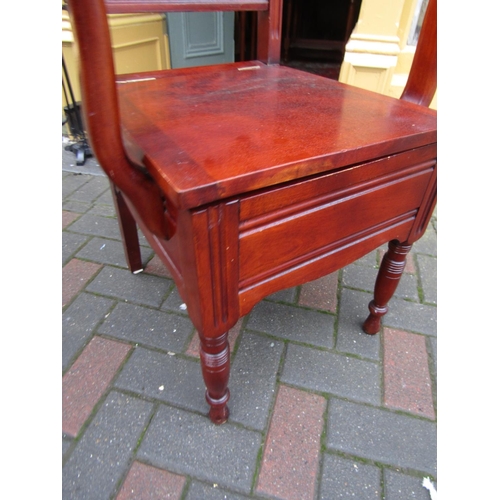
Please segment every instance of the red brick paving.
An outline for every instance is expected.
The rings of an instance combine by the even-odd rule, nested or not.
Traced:
[[[301,288],[299,300],[299,305],[309,307],[325,310],[332,312],[336,312],[337,299],[338,271],[321,278],[305,284]]]
[[[136,461],[133,464],[121,488],[116,500],[162,500],[166,499],[177,500],[181,498],[186,479],[182,476],[150,466],[141,463]]]
[[[385,328],[383,332],[384,338],[384,404],[391,408],[404,410],[434,419],[435,415],[433,403],[427,353],[424,336],[393,329]]]
[[[80,214],[63,210],[62,213],[62,229],[66,228],[66,227],[70,224],[77,218],[78,218]]]
[[[71,301],[85,286],[90,279],[101,269],[102,265],[84,261],[77,259],[73,259],[65,265],[62,270],[62,305],[63,307]]]
[[[228,333],[228,337],[230,352],[232,352],[237,338],[240,332],[243,321],[243,318],[240,318],[234,327],[230,329]],[[199,336],[196,331],[186,351],[187,355],[199,358]]]
[[[171,274],[165,265],[161,261],[157,255],[154,256],[147,264],[144,272],[167,278],[172,278]]]
[[[323,416],[326,406],[326,400],[320,396],[285,386],[280,386],[265,446],[262,465],[258,480],[256,492],[265,495],[287,500],[306,500],[315,498],[315,491],[316,481],[319,469],[320,441],[323,425]]]
[[[67,373],[63,376],[62,385],[62,413],[63,433],[72,436],[76,436],[110,383],[125,358],[131,347],[123,343],[98,337],[94,337],[85,348]]]
[[[412,274],[414,274],[417,272],[416,271],[413,254],[409,253],[407,256],[406,261],[404,272]]]

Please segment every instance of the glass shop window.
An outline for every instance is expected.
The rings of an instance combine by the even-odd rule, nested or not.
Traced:
[[[416,6],[415,11],[410,30],[407,44],[409,45],[416,46],[422,25],[424,16],[426,11],[429,0],[418,0]]]

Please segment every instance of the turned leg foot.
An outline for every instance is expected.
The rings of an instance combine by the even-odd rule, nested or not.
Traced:
[[[214,423],[219,425],[225,423],[229,417],[229,410],[227,405],[230,395],[228,387],[229,374],[230,370],[230,353],[227,332],[221,336],[213,339],[204,337],[200,334],[200,353],[202,372],[206,387],[206,399],[210,407],[209,414],[210,420]]]
[[[382,316],[386,314],[388,310],[387,304],[393,295],[398,285],[406,263],[406,257],[411,248],[411,245],[400,244],[396,239],[389,243],[389,250],[384,256],[378,274],[375,285],[374,298],[368,306],[370,313],[363,325],[364,332],[368,334],[376,334],[380,329]]]
[[[132,273],[137,274],[143,270],[138,234],[136,222],[125,201],[120,191],[111,182],[111,191],[113,195],[114,202],[120,229],[126,260],[129,268]]]

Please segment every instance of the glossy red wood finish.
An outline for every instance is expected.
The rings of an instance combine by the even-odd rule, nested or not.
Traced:
[[[266,66],[258,62],[241,63],[119,77],[118,87],[124,127],[144,153],[144,161],[157,182],[175,205],[181,208],[190,208],[219,199],[318,174],[436,142],[436,112],[330,80],[282,66]]]
[[[396,240],[390,242],[388,252],[384,255],[376,281],[374,298],[369,305],[370,314],[363,324],[363,330],[369,334],[375,334],[380,330],[381,317],[388,312],[387,304],[394,293],[396,289],[404,269],[406,262],[406,257],[412,246],[401,244]]]
[[[375,334],[399,279],[407,251],[425,230],[436,201],[436,112],[412,103],[383,96],[288,68],[249,62],[120,76],[113,80],[105,36],[81,31],[85,23],[106,12],[98,0],[70,0],[82,56],[85,101],[92,143],[103,168],[111,178],[127,256],[132,272],[140,269],[135,220],[155,251],[170,270],[200,337],[201,362],[212,422],[222,423],[228,419],[229,352],[226,332],[263,297],[281,289],[304,283],[341,268],[391,240],[392,244],[380,271],[365,330]],[[277,58],[275,43],[279,39],[281,2],[271,2],[260,26],[262,59],[273,62]],[[136,8],[161,2],[108,2],[107,6],[121,4]],[[162,9],[176,8],[180,2],[162,2]]]
[[[420,33],[419,40],[407,83],[401,97],[401,99],[410,101],[423,106],[429,106],[434,96],[437,84],[437,0],[430,0],[428,5]]]
[[[268,10],[269,0],[167,0],[105,0],[106,10],[110,13],[125,13],[148,12],[179,11],[183,12],[192,11],[247,11]]]
[[[117,189],[115,185],[111,182],[111,191],[119,224],[122,239],[127,250],[125,257],[126,257],[127,264],[132,273],[137,273],[143,270],[139,240],[135,219],[127,205],[122,193]]]

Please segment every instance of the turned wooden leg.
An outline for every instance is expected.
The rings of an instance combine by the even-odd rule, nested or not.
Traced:
[[[212,422],[216,424],[223,424],[228,420],[229,412],[227,405],[230,395],[228,387],[230,368],[230,353],[228,341],[228,334],[224,333],[222,336],[215,338],[206,338],[200,334],[200,353],[202,372],[205,383],[207,388],[206,393],[206,399],[210,407],[209,416]]]
[[[136,222],[127,205],[120,191],[111,182],[111,191],[113,195],[114,202],[120,229],[126,260],[129,268],[132,273],[137,274],[143,270],[137,227]]]
[[[400,244],[396,239],[389,243],[389,250],[384,256],[378,274],[375,285],[374,294],[374,299],[368,305],[370,313],[363,325],[364,332],[368,334],[376,334],[380,329],[382,316],[386,314],[388,310],[387,304],[393,295],[397,287],[406,263],[406,256],[411,249],[411,245]]]

